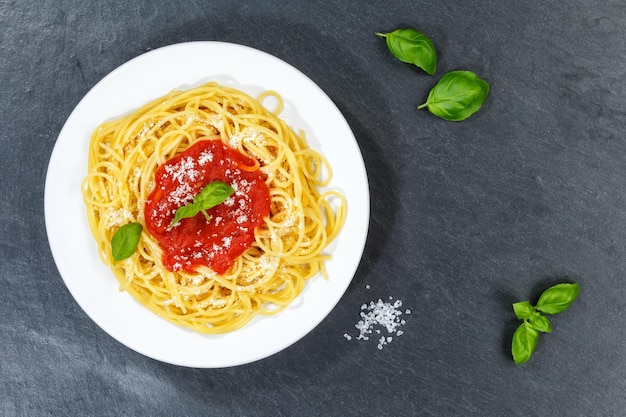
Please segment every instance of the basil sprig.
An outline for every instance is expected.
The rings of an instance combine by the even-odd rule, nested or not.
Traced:
[[[398,29],[394,31],[387,33],[376,32],[376,35],[385,39],[388,48],[393,55],[401,61],[407,63],[415,65],[424,70],[427,74],[432,75],[435,73],[437,64],[437,54],[433,42],[424,34],[414,29]]]
[[[449,72],[443,75],[437,83],[431,90],[426,101],[427,102],[417,107],[420,109],[427,107],[432,114],[441,118],[452,121],[460,121],[466,119],[480,109],[488,95],[490,90],[489,84],[480,78],[474,72],[463,70]]]
[[[549,288],[542,293],[537,302],[535,307],[528,301],[517,302],[512,305],[517,318],[523,320],[523,323],[518,327],[514,333],[512,341],[512,354],[515,364],[521,364],[527,362],[535,351],[540,332],[547,333],[552,333],[551,323],[543,314],[557,314],[567,309],[575,300],[579,296],[580,287],[578,283],[562,283]]]
[[[179,207],[176,212],[171,224],[170,227],[174,225],[184,218],[190,218],[195,217],[198,213],[202,212],[207,220],[211,218],[205,211],[220,204],[230,197],[234,193],[234,189],[230,186],[220,181],[214,181],[205,186],[200,193],[195,196],[192,203]]]
[[[122,226],[116,231],[111,240],[112,254],[114,262],[115,262],[129,258],[135,250],[139,242],[142,231],[142,225],[136,221]]]

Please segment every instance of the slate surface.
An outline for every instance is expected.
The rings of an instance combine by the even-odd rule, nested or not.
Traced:
[[[623,323],[626,295],[626,161],[626,4],[617,0],[588,0],[525,2],[507,0],[356,2],[332,1],[144,1],[130,2],[1,0],[0,5],[0,350],[0,416],[353,416],[623,416],[626,412],[626,332]],[[369,240],[355,280],[337,307],[313,332],[288,349],[260,362],[228,369],[188,369],[160,363],[128,349],[97,327],[73,300],[58,273],[47,242],[43,198],[47,164],[58,133],[73,108],[94,84],[120,64],[152,48],[189,40],[218,40],[240,43],[266,51],[297,67],[323,88],[341,109],[358,139],[370,177],[372,215]],[[542,336],[534,357],[522,367],[512,364],[509,342],[517,323],[509,304],[526,299],[534,300],[544,288],[561,281],[577,281],[582,285],[581,296],[569,310],[553,319],[554,333]],[[441,74],[454,69],[471,69],[491,83],[492,91],[481,112],[462,123],[446,122],[416,109]],[[373,341],[346,340],[344,332],[355,335],[361,304],[392,296],[413,312],[405,317],[404,333],[380,350]],[[417,27],[431,37],[439,52],[439,67],[434,78],[392,58],[374,31],[389,31],[401,27]]]

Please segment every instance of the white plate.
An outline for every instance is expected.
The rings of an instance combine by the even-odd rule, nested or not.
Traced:
[[[105,77],[81,100],[64,125],[51,156],[45,186],[45,218],[49,242],[58,269],[67,287],[80,306],[101,328],[124,345],[151,358],[176,365],[202,368],[225,367],[243,364],[264,358],[282,350],[302,338],[325,318],[341,298],[352,279],[360,261],[366,240],[369,218],[369,192],[365,167],[355,138],[343,116],[326,94],[300,71],[271,55],[245,46],[219,42],[191,42],[164,47],[144,54],[122,65]],[[281,116],[293,129],[305,131],[310,146],[319,151],[328,159],[334,171],[331,187],[344,193],[348,202],[347,220],[338,238],[328,249],[334,258],[327,263],[328,280],[318,276],[309,281],[299,298],[279,314],[269,317],[256,317],[242,329],[221,335],[203,335],[176,326],[154,315],[124,292],[119,292],[117,282],[109,268],[100,262],[95,242],[89,230],[80,188],[87,171],[88,143],[92,132],[101,122],[121,116],[174,89],[186,89],[212,80],[240,89],[254,96],[268,89],[278,91],[286,101]]]

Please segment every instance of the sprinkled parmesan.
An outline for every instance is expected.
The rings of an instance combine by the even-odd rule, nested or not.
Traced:
[[[202,308],[220,308],[225,307],[227,303],[225,299],[209,298],[209,299],[202,301],[200,304]]]
[[[275,271],[278,267],[279,263],[279,259],[277,257],[271,256],[265,254],[260,258],[259,259],[259,266],[265,271]]]
[[[357,340],[370,340],[371,335],[376,334],[376,337],[371,339],[377,341],[377,347],[380,351],[387,345],[393,341],[394,337],[401,336],[404,332],[399,328],[407,323],[401,316],[404,314],[408,315],[412,312],[408,309],[401,311],[402,303],[401,299],[393,301],[393,297],[389,297],[389,301],[384,301],[381,299],[375,302],[365,303],[361,305],[360,320],[354,325],[359,333],[356,337]],[[344,337],[348,340],[352,340],[353,336],[348,333],[344,333]],[[386,334],[382,333],[386,330]]]
[[[131,212],[122,208],[123,209],[109,209],[104,215],[104,222],[107,228],[110,228],[114,226],[120,226],[134,218]]]
[[[205,280],[205,277],[202,275],[196,275],[198,276],[194,276],[191,280],[192,285],[198,286],[199,285]]]
[[[172,202],[177,206],[181,206],[186,204],[189,202],[193,201],[194,196],[193,191],[188,183],[183,183],[176,188],[168,197],[168,201]]]
[[[172,176],[172,179],[182,184],[190,181],[192,182],[197,180],[200,174],[195,168],[195,163],[191,157],[187,157],[189,158],[181,159],[178,164],[170,165],[165,165],[165,170],[168,174]]]
[[[214,158],[214,156],[212,152],[208,150],[204,150],[200,155],[198,159],[198,162],[200,166],[204,166],[207,162],[212,162]]]
[[[154,121],[152,121],[144,123],[141,129],[137,134],[137,135],[140,139],[144,139],[149,133],[156,124]]]
[[[224,121],[220,115],[218,114],[214,114],[212,118],[211,125],[217,129],[220,130],[222,130],[224,126]]]
[[[261,146],[265,144],[265,138],[264,134],[251,127],[247,127],[237,134],[231,134],[229,138],[229,146],[232,148],[238,148],[239,144],[241,143],[245,145],[251,143],[253,143],[258,146]]]
[[[233,134],[229,136],[229,146],[234,149],[235,149],[238,147],[240,140],[239,135]]]

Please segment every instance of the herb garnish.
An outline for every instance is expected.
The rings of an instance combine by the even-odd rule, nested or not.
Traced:
[[[445,73],[431,90],[425,103],[418,105],[418,109],[427,108],[434,115],[449,121],[460,121],[469,117],[481,108],[490,91],[489,84],[470,71],[461,70]],[[374,32],[378,36],[384,38],[391,53],[402,62],[416,65],[430,75],[434,75],[437,64],[437,54],[433,43],[426,35],[414,29],[399,29],[388,33]]]
[[[399,29],[392,32],[386,33],[375,32],[377,36],[385,38],[387,46],[391,53],[402,62],[413,64],[422,69],[431,76],[435,73],[437,64],[437,56],[433,42],[424,34],[414,29]]]
[[[535,351],[540,332],[551,333],[552,329],[550,322],[543,314],[557,314],[567,309],[579,295],[580,287],[578,283],[569,284],[565,283],[553,286],[544,291],[539,298],[536,306],[531,305],[528,301],[518,302],[513,304],[513,309],[518,319],[523,320],[523,323],[518,327],[513,336],[512,343],[512,354],[515,364],[521,364],[527,362]]]
[[[207,210],[218,205],[226,200],[234,193],[234,189],[230,186],[220,181],[214,181],[205,186],[198,195],[195,196],[192,203],[186,205],[178,208],[172,221],[170,227],[174,225],[184,218],[191,218],[202,212],[207,220],[207,222],[210,218],[206,211]]]
[[[488,95],[490,90],[489,84],[470,71],[452,71],[443,75],[428,95],[427,102],[419,106],[418,109],[426,107],[434,115],[447,120],[454,121],[460,121],[467,118],[480,109]]]
[[[142,225],[136,221],[122,226],[116,231],[111,240],[112,254],[114,262],[128,258],[133,254],[139,242],[142,231]]]

